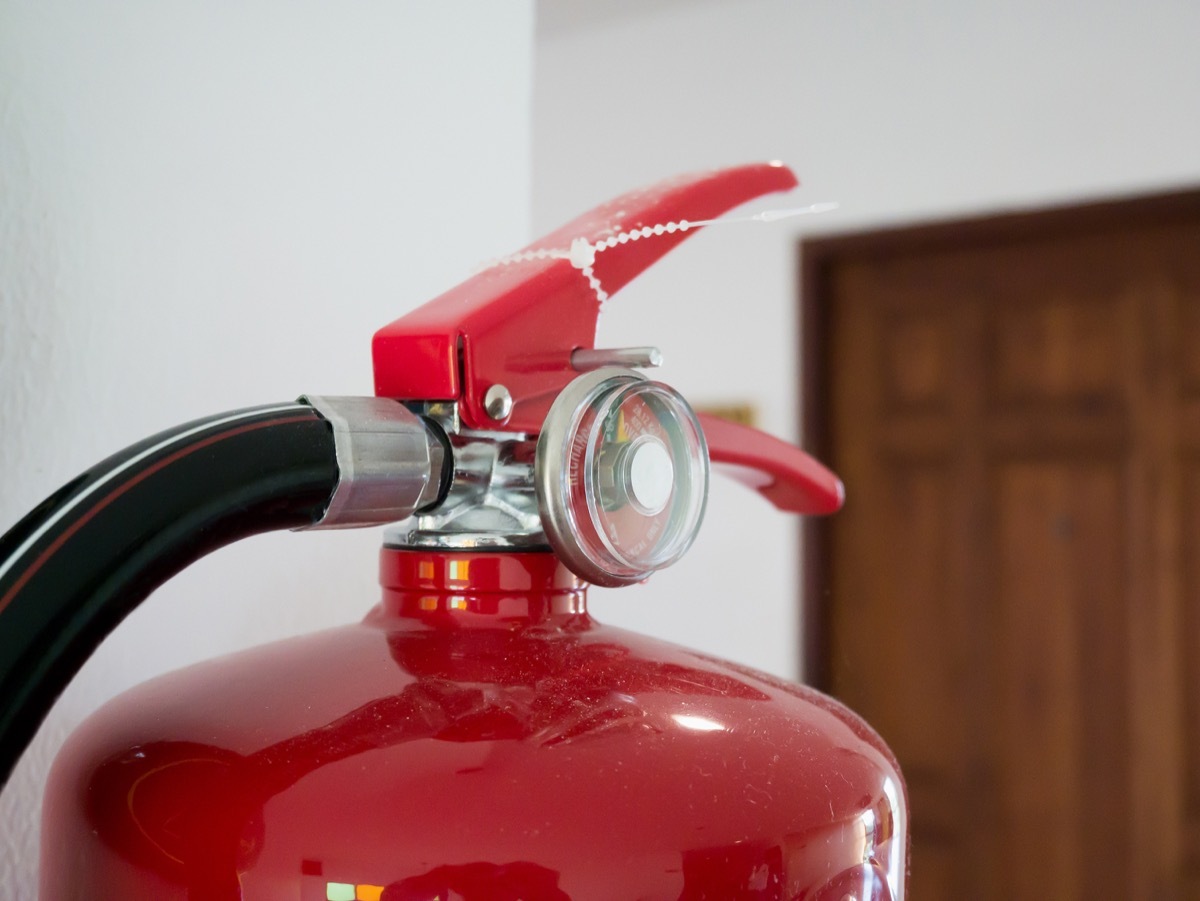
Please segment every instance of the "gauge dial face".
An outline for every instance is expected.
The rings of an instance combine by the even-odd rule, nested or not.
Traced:
[[[703,515],[707,492],[708,457],[703,435],[689,406],[674,390],[627,370],[601,370],[575,379],[554,403],[539,441],[537,486],[549,540],[575,574],[601,585],[629,584],[677,560],[692,542]]]

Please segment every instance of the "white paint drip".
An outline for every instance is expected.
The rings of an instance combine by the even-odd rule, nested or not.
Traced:
[[[619,232],[593,243],[582,237],[573,238],[568,249],[546,248],[525,251],[484,263],[477,271],[537,260],[554,259],[568,260],[585,278],[600,304],[604,303],[609,297],[593,269],[597,255],[614,247],[647,238],[687,231],[693,228],[724,224],[752,222],[771,223],[796,216],[828,212],[839,208],[838,202],[824,202],[801,207],[762,211],[750,216],[690,221],[685,219]]]

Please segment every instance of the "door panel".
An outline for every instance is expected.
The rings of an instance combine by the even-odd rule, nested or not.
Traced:
[[[1200,898],[1200,192],[1174,198],[826,241],[805,247],[805,351],[808,368],[807,428],[848,489],[847,507],[812,533],[807,614],[812,678],[863,714],[895,749],[909,784],[912,816],[914,898]]]
[[[1122,474],[1116,465],[1023,461],[998,466],[994,482],[996,572],[993,639],[985,642],[996,707],[988,755],[996,762],[999,858],[1023,863],[1004,873],[999,897],[1085,899],[1109,896],[1115,887],[1128,885],[1122,856],[1105,849],[1125,847],[1127,729],[1121,697],[1120,660],[1123,637],[1119,614],[1125,601],[1121,554]]]

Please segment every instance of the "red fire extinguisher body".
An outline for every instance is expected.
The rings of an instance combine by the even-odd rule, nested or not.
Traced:
[[[797,184],[787,167],[770,163],[679,177],[602,205],[382,329],[375,338],[376,398],[306,395],[297,403],[236,411],[181,426],[120,452],[66,486],[0,540],[0,643],[0,735],[28,739],[53,697],[99,640],[160,581],[214,547],[260,530],[394,524],[381,558],[382,598],[362,622],[186,668],[127,692],[94,715],[63,746],[47,783],[42,832],[41,899],[146,898],[197,901],[560,901],[564,899],[789,899],[793,901],[903,901],[907,862],[907,802],[896,761],[868,725],[830,698],[759,672],[598,623],[586,610],[586,586],[634,584],[681,558],[704,516],[710,467],[724,466],[782,511],[821,515],[841,507],[841,480],[802,451],[750,428],[697,416],[679,392],[634,370],[658,365],[657,348],[595,348],[595,320],[608,297],[690,233],[741,202]],[[757,598],[721,598],[731,617]],[[0,780],[16,755],[0,741]]]
[[[587,613],[585,586],[548,553],[433,552],[383,549],[383,598],[363,622],[201,664],[144,684],[112,702],[75,733],[57,760],[47,789],[42,868],[43,901],[84,897],[186,899],[633,899],[891,899],[904,879],[906,804],[899,771],[888,749],[856,715],[814,691],[683,648],[602,625]]]

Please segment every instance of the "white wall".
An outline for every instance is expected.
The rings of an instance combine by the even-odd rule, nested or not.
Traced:
[[[797,436],[796,237],[804,233],[838,231],[1200,184],[1200,5],[1184,0],[982,4],[935,0],[898,4],[877,0],[760,0],[623,3],[602,12],[587,4],[543,0],[539,7],[534,109],[534,225],[539,234],[577,211],[633,186],[676,172],[778,157],[796,168],[806,186],[795,197],[762,205],[840,200],[841,212],[775,226],[729,226],[699,234],[614,298],[601,322],[601,341],[609,345],[657,343],[667,357],[661,376],[697,403],[748,398],[758,404],[765,428],[788,438]],[[704,531],[688,558],[636,589],[593,593],[592,608],[599,616],[792,677],[797,671],[797,537],[794,523],[741,489],[724,482],[714,487]]]
[[[0,0],[0,532],[69,477],[130,442],[190,418],[305,393],[371,393],[369,339],[374,329],[466,276],[478,262],[513,250],[528,238],[533,10],[530,2],[437,4],[156,0]],[[0,799],[0,895],[33,898],[41,784],[52,753],[70,728],[107,697],[164,669],[281,636],[359,618],[376,598],[378,532],[264,535],[205,559],[156,593],[108,640],[60,702]]]

